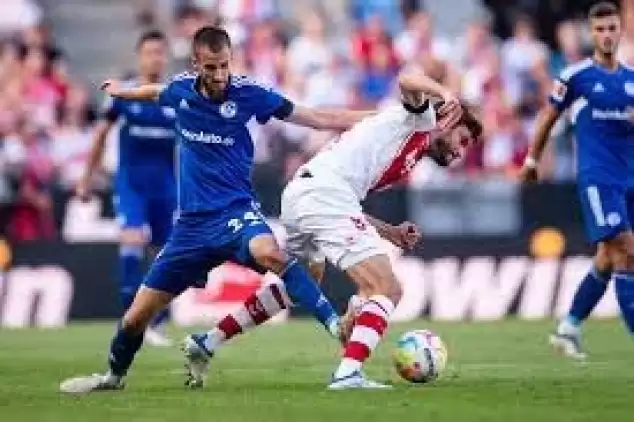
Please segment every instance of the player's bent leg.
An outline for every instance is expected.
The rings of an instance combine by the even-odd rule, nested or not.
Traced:
[[[369,296],[367,301],[363,302],[357,316],[348,342],[345,347],[344,356],[339,366],[333,374],[333,379],[328,388],[334,390],[357,388],[389,388],[389,386],[367,380],[363,374],[362,367],[378,344],[387,329],[389,318],[402,295],[401,287],[392,270],[389,258],[382,254],[366,258],[345,270],[358,286],[366,286]]]
[[[173,341],[167,336],[167,325],[171,317],[169,305],[165,307],[165,308],[159,311],[150,323],[145,333],[145,342],[149,345],[159,347],[169,347],[173,346]],[[160,247],[153,245],[149,245],[148,251],[152,260],[158,253]]]
[[[554,334],[550,335],[550,343],[556,350],[573,359],[585,359],[587,355],[582,349],[581,340],[581,326],[604,295],[612,275],[612,268],[606,244],[602,242],[598,244],[592,268],[581,282],[573,298],[570,310],[566,316],[561,319]]]
[[[618,303],[625,323],[630,333],[634,335],[634,234],[629,230],[621,233],[616,237],[607,242],[610,256],[614,270],[615,289]]]
[[[262,268],[273,272],[281,278],[288,294],[293,303],[302,305],[316,317],[333,337],[339,338],[340,334],[339,318],[329,300],[325,297],[317,284],[311,277],[307,270],[302,266],[296,258],[289,258],[279,247],[276,240],[272,234],[262,234],[252,238],[249,242],[249,250],[252,257]]]
[[[157,312],[169,304],[174,297],[173,294],[143,286],[137,293],[133,302],[119,324],[111,342],[108,361],[109,369],[105,374],[95,374],[88,376],[73,378],[63,381],[60,385],[60,392],[77,394],[108,390],[118,390],[124,387],[123,379],[127,373],[135,357],[143,342],[144,333],[150,322]]]

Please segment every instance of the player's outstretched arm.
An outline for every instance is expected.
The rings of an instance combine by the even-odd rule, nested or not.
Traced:
[[[151,101],[157,101],[161,92],[165,89],[165,85],[161,84],[146,84],[135,87],[123,87],[120,82],[113,80],[107,80],[102,83],[100,88],[106,92],[111,96],[117,98],[121,98],[130,100]]]
[[[550,133],[555,123],[558,119],[561,113],[554,105],[548,103],[540,113],[536,127],[534,140],[530,147],[522,168],[520,172],[520,180],[523,182],[532,182],[538,179],[537,167],[550,137]]]
[[[346,131],[355,124],[365,118],[376,114],[376,111],[360,111],[340,109],[340,110],[317,109],[295,105],[291,114],[284,120],[302,126],[319,130]]]

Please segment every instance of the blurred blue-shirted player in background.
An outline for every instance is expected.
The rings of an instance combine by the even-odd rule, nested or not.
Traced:
[[[178,139],[178,217],[169,240],[157,257],[112,340],[109,355],[109,370],[106,374],[68,379],[59,386],[62,391],[72,393],[119,389],[123,386],[123,380],[143,340],[143,333],[153,317],[187,288],[205,280],[210,269],[226,261],[231,261],[248,266],[260,272],[272,271],[282,279],[283,284],[265,292],[246,311],[245,317],[260,322],[262,313],[271,307],[283,307],[287,295],[295,303],[306,307],[335,338],[340,334],[339,318],[310,275],[298,262],[281,251],[270,229],[259,213],[250,179],[255,147],[245,124],[253,118],[263,124],[273,117],[316,129],[345,130],[369,113],[340,110],[316,110],[295,105],[285,98],[247,77],[230,74],[231,42],[226,32],[220,28],[204,27],[195,34],[192,44],[192,58],[196,74],[177,76],[168,85],[150,84],[128,89],[113,81],[106,82],[103,87],[112,96],[131,100],[156,99],[161,105],[175,108]]]
[[[555,333],[550,338],[552,344],[570,357],[581,359],[585,357],[580,345],[580,326],[603,296],[610,280],[614,276],[617,299],[625,322],[630,331],[634,333],[634,238],[631,231],[634,226],[634,70],[619,64],[615,56],[621,34],[620,14],[614,3],[602,2],[592,7],[589,12],[589,20],[595,55],[564,70],[556,81],[550,101],[542,115],[536,131],[536,138],[522,170],[522,176],[525,181],[537,180],[536,166],[548,139],[551,128],[564,110],[569,109],[575,132],[577,147],[577,172],[578,190],[588,237],[592,243],[597,245],[594,266],[582,281],[574,297],[570,311],[560,322]]]
[[[117,217],[121,225],[119,267],[120,299],[125,311],[129,308],[143,279],[143,260],[146,247],[150,243],[153,254],[163,247],[171,231],[176,205],[176,188],[174,163],[176,139],[175,126],[175,112],[173,108],[162,106],[153,101],[130,100],[108,97],[103,112],[102,120],[97,126],[92,150],[85,174],[76,189],[79,196],[86,199],[89,195],[92,176],[101,161],[108,133],[115,125],[119,124],[119,157],[114,189],[114,201]],[[131,86],[160,82],[167,64],[169,51],[166,35],[158,31],[151,31],[142,35],[137,44],[139,77],[125,83]],[[148,329],[145,338],[148,343],[159,346],[169,346],[171,342],[165,335],[164,327],[169,316],[167,307],[158,314]]]

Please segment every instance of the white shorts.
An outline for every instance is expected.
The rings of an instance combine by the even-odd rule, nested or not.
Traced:
[[[289,253],[312,264],[323,263],[326,259],[341,270],[345,270],[370,257],[387,253],[384,243],[374,227],[369,224],[363,214],[361,205],[352,190],[344,181],[333,176],[321,174],[308,178],[297,177],[290,181],[282,194],[281,211],[281,221],[287,232],[287,249]]]

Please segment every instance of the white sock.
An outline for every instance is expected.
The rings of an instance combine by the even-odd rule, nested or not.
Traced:
[[[219,321],[215,328],[208,332],[204,344],[209,352],[213,352],[216,348],[229,339],[265,322],[278,313],[289,306],[289,302],[283,283],[273,283],[264,286],[248,298],[246,299],[244,303],[233,312],[227,315]]]
[[[335,379],[342,378],[348,376],[354,372],[360,370],[364,362],[378,345],[387,327],[389,318],[394,309],[394,304],[390,299],[382,295],[374,295],[367,300],[361,307],[359,314],[355,320],[355,324],[352,330],[351,336],[346,345],[343,359],[334,374]]]
[[[362,362],[354,359],[348,358],[343,358],[334,374],[334,378],[337,379],[347,376],[355,372],[360,370],[362,366]]]

